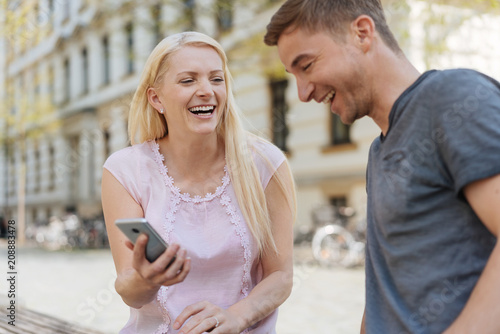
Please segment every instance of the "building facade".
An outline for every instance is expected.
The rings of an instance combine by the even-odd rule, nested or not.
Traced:
[[[201,31],[219,40],[227,51],[233,76],[236,99],[245,116],[247,129],[271,140],[288,154],[297,185],[298,205],[298,227],[311,225],[311,210],[326,203],[353,206],[362,217],[366,205],[365,172],[369,146],[380,131],[370,119],[365,118],[350,126],[343,125],[337,117],[328,112],[329,106],[313,103],[305,104],[299,101],[294,79],[285,73],[274,49],[261,43],[267,23],[282,1],[270,0],[160,0],[138,1],[116,0],[73,0],[3,1],[0,34],[0,98],[2,105],[0,124],[0,214],[7,219],[17,219],[26,226],[72,211],[85,219],[101,216],[100,187],[103,163],[111,153],[128,145],[127,130],[128,108],[147,57],[158,41],[170,34],[187,30]],[[474,8],[469,8],[466,2],[398,0],[384,2],[389,23],[407,56],[422,71],[432,68],[472,67],[500,80],[500,48],[496,39],[500,32],[498,11],[493,2],[484,1]]]

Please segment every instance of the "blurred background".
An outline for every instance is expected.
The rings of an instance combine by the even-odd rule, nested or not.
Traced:
[[[329,321],[328,329],[320,326],[314,333],[332,333],[333,323],[344,323],[337,333],[356,333],[363,304],[364,282],[361,261],[338,267],[324,266],[312,255],[311,242],[316,231],[325,224],[345,226],[356,242],[362,242],[366,203],[365,171],[370,143],[380,132],[371,119],[365,118],[350,126],[342,124],[337,116],[330,113],[328,105],[299,102],[294,78],[285,72],[274,48],[265,46],[262,41],[268,21],[283,1],[279,0],[34,0],[14,1],[0,0],[0,209],[1,233],[4,238],[6,220],[16,220],[19,266],[21,299],[26,306],[112,333],[118,331],[127,317],[127,311],[112,288],[114,269],[109,253],[100,200],[100,186],[103,163],[111,153],[129,145],[126,131],[129,105],[147,56],[161,39],[176,32],[191,30],[203,32],[217,39],[227,51],[236,99],[246,118],[246,128],[271,140],[287,154],[296,180],[298,200],[298,219],[295,226],[297,250],[296,282],[305,298],[319,291],[312,304],[284,305],[286,323],[282,321],[280,333],[304,333],[297,321],[296,312],[301,312],[307,323]],[[388,22],[407,57],[420,71],[460,67],[475,69],[500,80],[500,0],[388,0],[383,2]],[[307,308],[317,306],[325,290],[332,292],[331,302],[345,298],[345,303],[353,302],[351,310],[346,306],[353,318],[346,323],[346,313],[336,319],[327,312],[322,316],[319,308],[307,316]],[[52,299],[54,289],[63,294],[70,289],[79,289],[83,293],[72,298]],[[333,279],[352,288],[335,290]],[[324,310],[335,309],[335,305],[327,304]],[[107,320],[118,317],[113,325]]]

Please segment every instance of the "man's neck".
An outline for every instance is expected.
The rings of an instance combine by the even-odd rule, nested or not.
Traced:
[[[369,115],[380,128],[383,135],[387,134],[389,127],[389,116],[393,106],[396,101],[403,93],[407,89],[418,79],[421,74],[408,60],[404,55],[397,55],[387,49],[378,56],[376,60],[376,65],[374,75],[373,95],[374,106],[372,111]]]

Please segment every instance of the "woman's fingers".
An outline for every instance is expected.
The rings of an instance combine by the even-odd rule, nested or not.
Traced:
[[[133,267],[148,283],[156,285],[172,285],[183,281],[189,272],[191,263],[190,259],[187,259],[187,253],[185,249],[179,250],[180,246],[177,244],[170,245],[165,252],[152,263],[151,263],[145,258],[146,247],[148,240],[148,236],[145,234],[141,234],[137,239],[134,247],[133,245]]]
[[[134,247],[134,245],[131,241],[127,240],[124,243],[127,248],[133,251]]]
[[[204,302],[200,302],[195,304],[190,305],[185,308],[184,309],[175,320],[173,327],[174,329],[178,329],[185,323],[188,318],[192,316],[191,320],[194,324],[194,322],[198,322],[197,319],[201,316],[197,313],[199,313],[204,310],[208,303]],[[183,326],[183,332],[187,333],[191,327],[189,326],[190,324],[188,323]]]
[[[217,316],[208,316],[210,317],[206,317],[200,321],[199,320],[195,326],[193,319],[191,319],[186,325],[182,327],[182,331],[179,333],[199,334],[203,333],[210,332],[212,333],[215,328],[221,325],[219,320],[220,316],[216,317]],[[191,325],[192,322],[194,327],[189,329],[188,330],[187,326]]]
[[[133,250],[133,268],[140,272],[144,264],[144,261],[147,261],[145,257],[145,251],[148,240],[148,236],[145,234],[140,234],[136,240]]]
[[[185,279],[189,272],[191,267],[191,260],[192,259],[189,258],[185,259],[183,264],[181,267],[180,271],[173,272],[169,272],[163,275],[162,276],[159,284],[166,286],[168,286],[182,282]]]
[[[158,273],[162,273],[174,263],[176,258],[179,257],[179,253],[183,252],[181,251],[183,250],[179,251],[180,247],[178,244],[171,244],[167,249],[167,250],[162,253],[152,264],[153,264],[152,268]],[[184,252],[185,254],[185,249]]]
[[[175,320],[173,327],[175,329],[181,328],[180,333],[203,333],[212,330],[216,325],[219,326],[223,317],[222,309],[206,301],[197,303],[187,306]]]
[[[183,266],[187,256],[187,253],[185,249],[181,249],[173,256],[175,257],[170,257],[165,260],[168,260],[162,263],[162,264],[166,269],[164,274],[164,278],[168,280],[170,280],[176,277],[181,270]]]

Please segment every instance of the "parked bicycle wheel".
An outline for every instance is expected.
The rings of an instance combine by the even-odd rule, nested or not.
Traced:
[[[339,225],[327,225],[317,230],[312,241],[312,249],[314,258],[323,266],[341,266],[348,267],[353,265],[353,260],[352,251],[356,242],[351,233]]]

